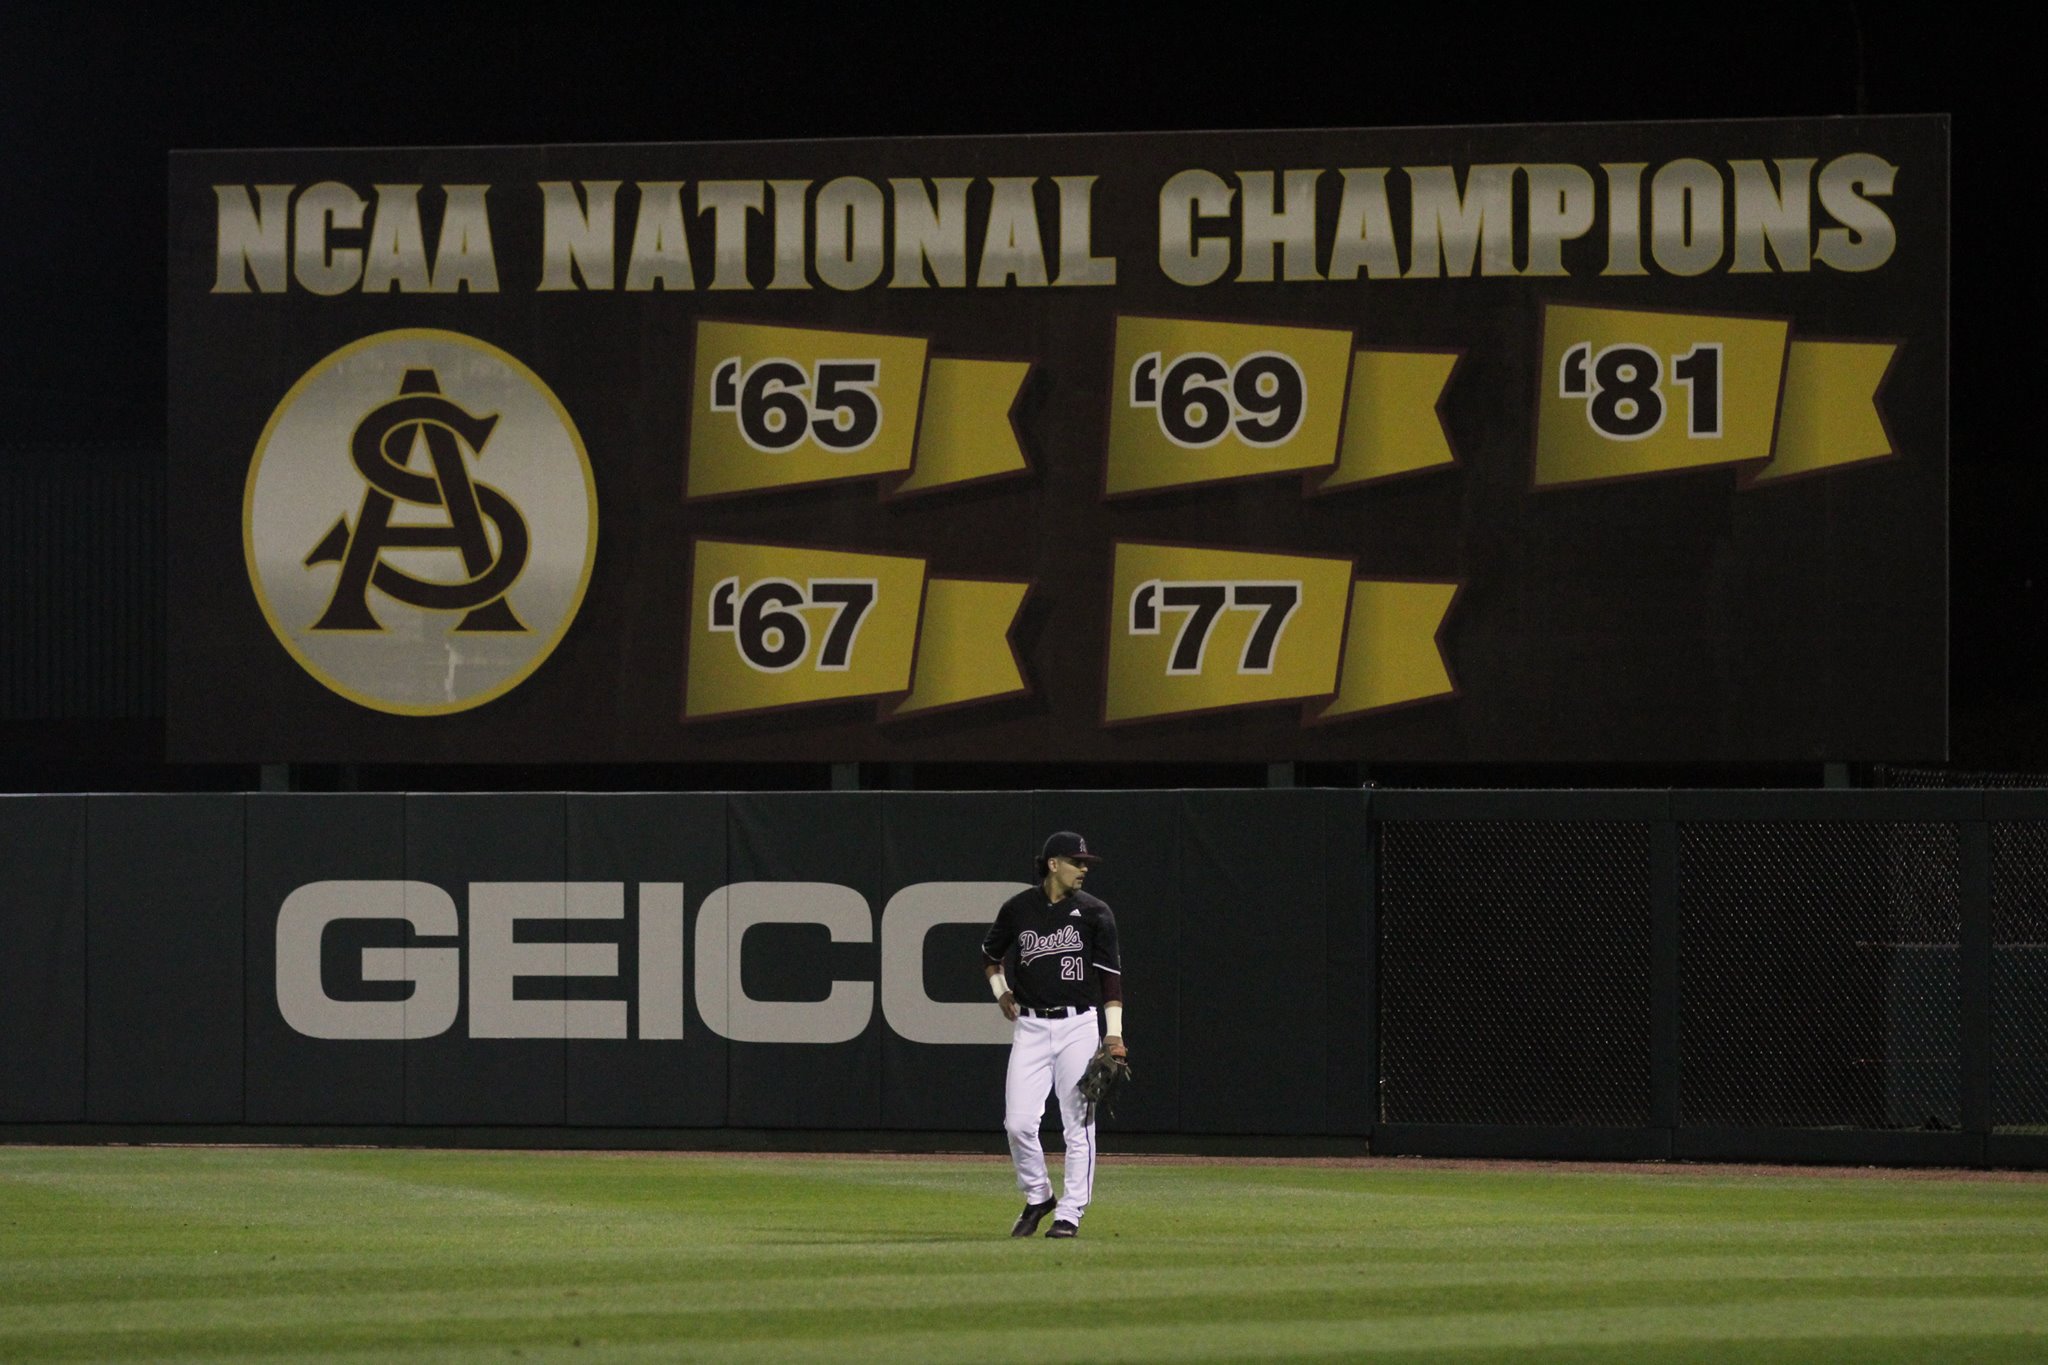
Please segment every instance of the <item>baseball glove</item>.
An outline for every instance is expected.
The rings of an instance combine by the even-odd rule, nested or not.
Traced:
[[[1093,1105],[1114,1114],[1113,1104],[1117,1095],[1134,1077],[1122,1049],[1105,1042],[1092,1057],[1079,1084],[1080,1093]]]

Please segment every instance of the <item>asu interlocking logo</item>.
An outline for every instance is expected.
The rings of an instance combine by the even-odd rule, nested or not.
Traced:
[[[320,683],[362,705],[397,714],[431,715],[464,710],[511,691],[535,671],[561,640],[582,601],[596,547],[596,502],[588,456],[571,419],[542,380],[510,355],[470,336],[422,329],[382,333],[343,347],[310,370],[281,401],[257,446],[244,497],[245,556],[258,601],[279,641]]]

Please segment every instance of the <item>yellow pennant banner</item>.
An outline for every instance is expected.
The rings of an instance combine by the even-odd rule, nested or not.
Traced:
[[[1876,405],[1876,396],[1899,348],[1895,343],[1851,342],[1809,342],[1794,340],[1789,348],[1782,407],[1773,459],[1747,475],[1746,486],[1886,457],[1895,447]]]
[[[1455,461],[1438,415],[1437,404],[1458,359],[1455,353],[1354,350],[1351,330],[1126,316],[1117,318],[1104,494],[1113,497],[1286,473],[1306,474],[1310,492],[1331,492]]]
[[[1029,468],[1010,415],[1031,367],[1028,361],[959,359],[931,356],[923,337],[705,321],[697,325],[685,494],[691,498],[718,497],[865,478],[886,479],[888,496],[905,496],[1023,473]]]
[[[1104,723],[1116,724],[1273,703],[1318,702],[1309,719],[1333,720],[1455,692],[1436,640],[1457,584],[1354,581],[1352,559],[1119,541],[1113,565]]]
[[[1358,351],[1352,356],[1351,382],[1342,441],[1335,467],[1325,472],[1310,471],[1307,482],[1311,492],[1326,493],[1457,463],[1438,411],[1442,396],[1462,355],[1457,352],[1411,352],[1372,349]]]
[[[1026,581],[934,578],[928,581],[920,639],[910,690],[901,700],[884,703],[882,718],[888,720],[1023,694],[1029,690],[1010,637],[1030,585]]]
[[[1885,458],[1894,451],[1876,404],[1879,389],[1898,347],[1890,342],[1796,341],[1786,320],[1550,305],[1544,310],[1534,481],[1539,488],[1654,475],[1712,466],[1744,465],[1743,486]]]
[[[1461,585],[1450,581],[1359,580],[1352,585],[1351,610],[1336,696],[1311,714],[1316,721],[1340,721],[1374,711],[1453,695],[1457,690],[1441,650],[1441,630]]]
[[[793,546],[698,539],[694,546],[683,719],[697,720],[871,697],[881,699],[885,719],[1017,695],[1028,690],[1008,636],[1029,586],[1021,582],[930,577],[924,559]]]

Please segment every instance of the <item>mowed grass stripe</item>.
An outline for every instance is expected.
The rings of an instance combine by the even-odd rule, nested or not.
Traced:
[[[274,1324],[260,1343],[217,1329],[152,1335],[101,1334],[54,1359],[146,1358],[171,1360],[340,1359],[483,1359],[518,1350],[526,1359],[714,1359],[724,1361],[831,1361],[969,1360],[1028,1365],[1058,1348],[1070,1358],[1113,1361],[1430,1358],[1453,1352],[1479,1359],[1522,1359],[1527,1352],[1555,1352],[1572,1359],[1603,1351],[1632,1360],[2039,1360],[2043,1342],[2038,1326],[2014,1324],[2011,1300],[1850,1297],[1790,1306],[1767,1319],[1732,1319],[1715,1310],[1651,1307],[1540,1312],[1388,1313],[1307,1321],[1289,1317],[1159,1325],[1065,1320],[901,1330],[884,1318],[851,1318],[826,1331],[793,1332],[775,1322],[730,1335],[678,1335],[664,1316],[625,1316],[596,1320],[527,1312],[501,1315],[487,1343],[476,1341],[455,1322],[432,1320],[400,1343],[380,1334],[375,1324]]]
[[[1403,1306],[1485,1290],[1494,1304],[1679,1302],[1701,1304],[1810,1296],[1835,1284],[1927,1295],[1978,1292],[2025,1295],[2041,1287],[2043,1270],[2022,1256],[1982,1256],[1925,1259],[1917,1266],[1845,1263],[1800,1265],[1772,1259],[1676,1258],[1647,1265],[1638,1261],[1384,1267],[1363,1262],[1288,1269],[1285,1289],[1219,1292],[1211,1269],[1119,1269],[1113,1282],[1076,1284],[1068,1266],[1004,1276],[1015,1297],[1057,1293],[1077,1307],[1122,1304],[1136,1317],[1149,1301],[1298,1303],[1308,1317],[1344,1304]],[[986,1286],[986,1271],[932,1271],[826,1276],[810,1272],[753,1277],[691,1275],[687,1267],[648,1278],[643,1266],[622,1266],[619,1272],[594,1276],[587,1267],[568,1278],[552,1267],[519,1267],[519,1273],[492,1272],[487,1295],[518,1302],[533,1294],[573,1297],[603,1291],[602,1311],[636,1311],[653,1306],[696,1312],[755,1311],[766,1295],[786,1310],[831,1310],[853,1295],[900,1307],[946,1306]],[[26,1291],[9,1299],[7,1328],[60,1327],[75,1318],[97,1326],[122,1326],[167,1301],[231,1312],[237,1303],[284,1313],[348,1293],[359,1316],[387,1316],[435,1310],[467,1312],[481,1300],[475,1288],[406,1288],[392,1285],[392,1273],[270,1274],[251,1266],[247,1274],[192,1280],[157,1276],[136,1292],[67,1286],[60,1292]],[[424,1277],[426,1268],[407,1260],[400,1269]],[[455,1280],[462,1272],[447,1266],[440,1277]]]
[[[0,1148],[0,1359],[485,1359],[518,1348],[527,1358],[914,1359],[1043,1359],[1050,1339],[1089,1359],[1377,1357],[1446,1350],[1480,1360],[1529,1351],[1589,1354],[1629,1344],[1628,1359],[1822,1358],[1841,1346],[1853,1359],[2033,1359],[2048,1353],[2048,1184],[1611,1172],[1104,1164],[1101,1200],[1077,1243],[1014,1242],[1002,1235],[1017,1203],[1003,1163],[495,1153]]]
[[[1459,1316],[1481,1301],[1485,1315],[1648,1313],[1754,1306],[1774,1324],[1783,1321],[1775,1308],[1858,1301],[1880,1291],[1884,1302],[2022,1303],[2039,1288],[2036,1279],[1922,1276],[1847,1285],[1839,1278],[1784,1282],[1716,1280],[1646,1292],[1640,1284],[1595,1286],[1495,1283],[1481,1300],[1467,1283],[1423,1286],[1297,1286],[1288,1292],[1248,1289],[1236,1293],[1164,1292],[1152,1285],[1114,1299],[1082,1298],[1074,1312],[1093,1306],[1123,1325],[1169,1327],[1200,1321],[1243,1322],[1266,1318],[1291,1322],[1390,1320],[1395,1317]],[[687,1320],[692,1335],[736,1339],[766,1334],[815,1335],[822,1317],[840,1325],[854,1296],[843,1286],[760,1285],[751,1298],[686,1294],[679,1303],[673,1287],[656,1285],[604,1286],[577,1289],[529,1287],[515,1291],[384,1291],[350,1295],[349,1326],[373,1334],[419,1322],[439,1323],[462,1335],[475,1325],[573,1316],[601,1334],[616,1334],[604,1324],[622,1318]],[[102,1344],[157,1332],[171,1316],[200,1321],[225,1340],[256,1333],[271,1337],[286,1323],[321,1323],[333,1308],[328,1294],[118,1300],[61,1311],[26,1308],[9,1330]],[[958,1280],[940,1289],[868,1296],[858,1316],[870,1326],[897,1330],[962,1303]]]

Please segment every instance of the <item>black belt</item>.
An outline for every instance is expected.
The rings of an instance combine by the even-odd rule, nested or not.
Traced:
[[[1091,1011],[1093,1007],[1064,1006],[1047,1008],[1036,1008],[1025,1006],[1018,1006],[1019,1015],[1043,1019],[1057,1019],[1080,1016]]]

